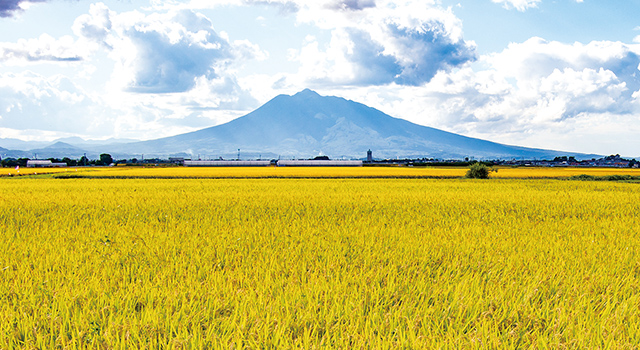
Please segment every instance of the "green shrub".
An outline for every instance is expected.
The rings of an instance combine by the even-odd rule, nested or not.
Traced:
[[[572,176],[569,178],[570,180],[587,181],[593,181],[598,179],[594,176],[583,174],[580,175],[576,175]]]
[[[489,173],[494,170],[492,168],[484,164],[478,162],[471,165],[465,176],[467,178],[482,179],[486,179],[489,177]]]
[[[594,176],[583,174],[577,175],[569,177],[570,180],[589,181],[640,181],[640,176],[624,175],[614,175]]]

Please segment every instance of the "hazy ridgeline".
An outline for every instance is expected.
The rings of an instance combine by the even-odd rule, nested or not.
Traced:
[[[637,214],[640,210],[640,189],[637,184],[548,180],[301,179],[170,180],[162,179],[6,179],[0,179],[0,348],[254,348],[327,347],[344,348],[529,348],[631,348],[640,343],[640,270]]]

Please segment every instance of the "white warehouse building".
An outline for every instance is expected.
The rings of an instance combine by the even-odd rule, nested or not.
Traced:
[[[219,160],[184,160],[184,167],[253,167],[270,166],[272,161],[265,160],[267,161],[257,160],[250,161],[234,160],[229,161]]]
[[[27,167],[34,168],[38,168],[38,167],[42,168],[47,167],[65,167],[68,165],[65,163],[54,163],[50,160],[28,160],[27,163]]]
[[[277,163],[278,166],[287,166],[310,167],[317,167],[315,166],[324,167],[358,167],[363,166],[363,161],[359,160],[278,160]]]

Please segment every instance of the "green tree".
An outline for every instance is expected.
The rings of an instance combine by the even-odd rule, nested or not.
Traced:
[[[478,162],[473,164],[472,164],[469,169],[465,175],[466,178],[483,179],[487,179],[489,176],[490,172],[494,171],[492,168],[482,163]]]
[[[102,153],[104,154],[100,154],[100,161],[101,165],[110,165],[110,164],[114,163],[112,156],[110,154]]]
[[[68,157],[64,157],[63,159],[62,157],[62,162],[66,163],[68,167],[69,166],[77,166],[78,162],[77,160],[71,159]]]
[[[18,165],[18,163],[16,159],[14,158],[8,157],[10,158],[6,158],[1,161],[2,167],[14,167]]]

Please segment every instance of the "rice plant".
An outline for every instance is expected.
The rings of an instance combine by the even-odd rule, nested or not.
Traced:
[[[640,207],[640,191],[635,183],[500,179],[477,181],[462,179],[269,179],[68,179],[12,177],[0,179],[0,348],[63,348],[67,349],[104,348],[487,348],[635,348],[640,342],[640,259],[636,220]]]

